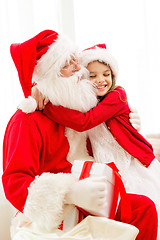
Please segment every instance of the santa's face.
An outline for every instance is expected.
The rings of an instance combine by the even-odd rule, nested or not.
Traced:
[[[64,77],[68,77],[72,76],[75,72],[79,71],[81,68],[77,60],[72,56],[71,57],[70,62],[66,61],[65,66],[61,69],[60,73],[61,71],[61,76]]]
[[[111,70],[109,66],[104,64],[97,61],[95,61],[88,64],[87,68],[89,72],[89,79],[94,83],[93,85],[95,88],[97,96],[103,96],[107,94],[107,93],[110,89],[112,85],[112,74]]]

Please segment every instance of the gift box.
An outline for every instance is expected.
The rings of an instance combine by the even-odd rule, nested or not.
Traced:
[[[101,163],[97,163],[90,161],[86,161],[86,162],[78,160],[75,160],[72,167],[71,171],[74,176],[78,179],[82,179],[87,177],[104,176],[106,177],[107,193],[107,203],[106,208],[98,212],[94,211],[89,213],[96,216],[101,216],[109,218],[114,218],[116,209],[117,208],[118,198],[118,194],[116,191],[115,184],[115,173],[112,169],[112,168],[105,164]],[[115,195],[116,192],[116,196]]]

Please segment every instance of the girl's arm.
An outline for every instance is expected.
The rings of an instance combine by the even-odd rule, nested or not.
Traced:
[[[52,105],[51,103],[47,104],[43,111],[44,114],[49,118],[54,121],[59,123],[60,124],[71,128],[77,131],[81,132],[92,128],[106,121],[111,118],[121,115],[123,113],[128,113],[129,115],[129,109],[128,104],[126,100],[126,94],[124,90],[120,87],[117,87],[115,90],[107,94],[105,98],[96,106],[88,111],[89,112],[83,113],[79,112],[79,111],[66,108],[59,106]]]

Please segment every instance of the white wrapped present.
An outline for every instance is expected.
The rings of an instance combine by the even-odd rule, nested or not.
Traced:
[[[72,167],[71,171],[74,176],[79,179],[80,179],[87,177],[104,176],[106,177],[107,193],[107,204],[105,209],[103,209],[99,212],[94,211],[89,213],[96,216],[101,216],[109,218],[114,218],[115,213],[117,206],[118,195],[116,198],[116,201],[113,201],[113,200],[115,196],[115,175],[114,171],[110,167],[105,164],[101,163],[97,163],[90,161],[86,161],[86,162],[78,160],[75,160]],[[113,205],[114,203],[114,207]]]
[[[110,219],[114,219],[115,217],[116,212],[119,200],[120,198],[121,200],[121,217],[122,217],[124,221],[131,217],[131,206],[122,181],[120,175],[118,174],[118,170],[114,163],[107,163],[109,164],[101,163],[96,163],[92,161],[87,161],[75,160],[72,166],[71,172],[76,178],[80,180],[87,177],[101,176],[105,176],[106,178],[107,192],[107,204],[106,208],[101,210],[100,212],[95,212],[97,211],[87,213],[86,211],[78,207],[73,206],[75,205],[70,206],[71,209],[68,212],[63,222],[63,229],[65,232],[71,230],[77,224],[83,220],[83,216],[94,215],[94,216],[110,218]]]

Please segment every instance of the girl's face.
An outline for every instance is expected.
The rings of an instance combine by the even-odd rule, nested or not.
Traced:
[[[97,61],[95,61],[88,64],[87,68],[89,72],[89,80],[96,84],[95,85],[94,88],[95,86],[97,96],[103,96],[107,94],[107,93],[110,89],[112,85],[112,73],[110,67],[104,64]]]

